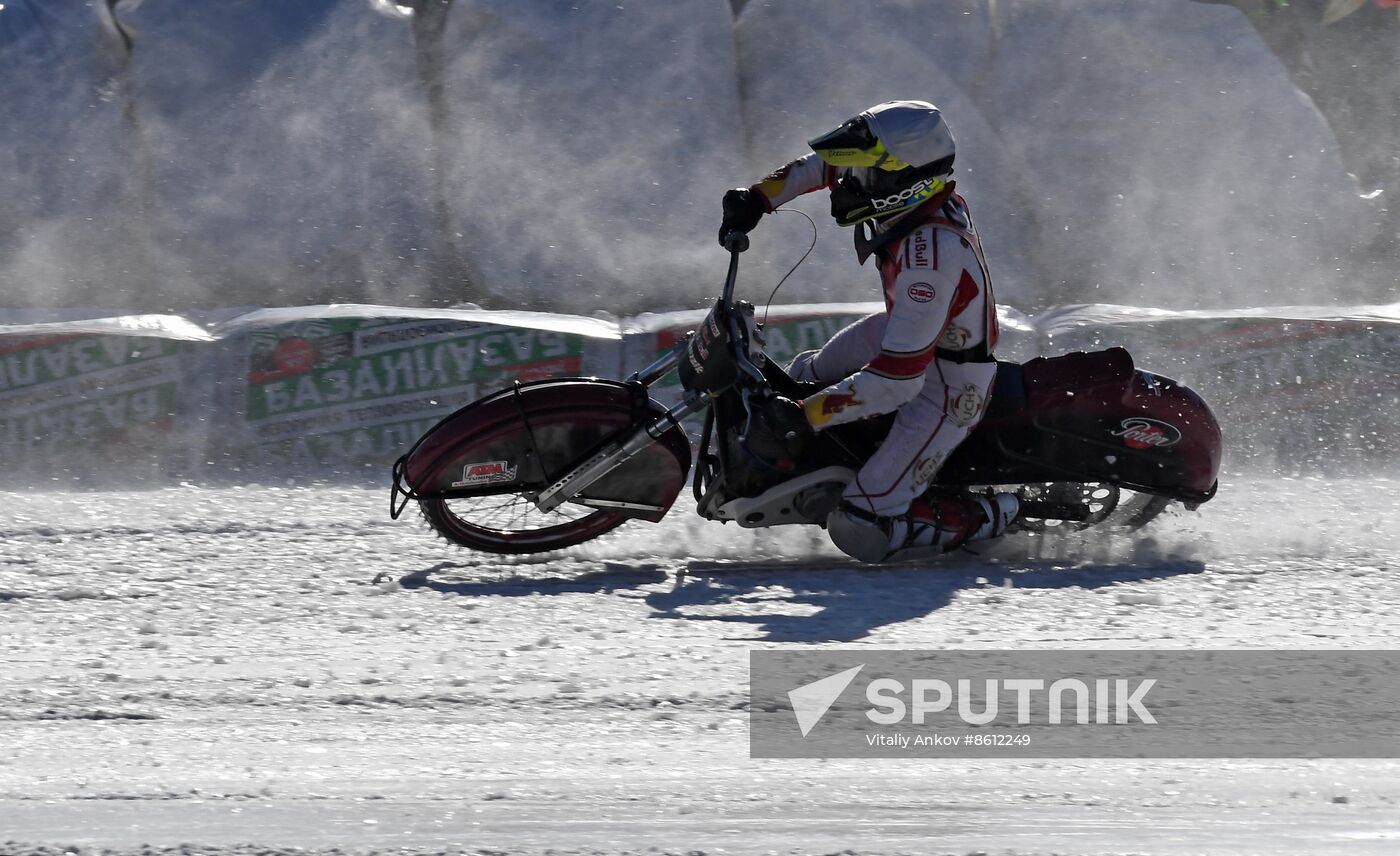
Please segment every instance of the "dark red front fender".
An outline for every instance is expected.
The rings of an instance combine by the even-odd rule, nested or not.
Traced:
[[[452,413],[427,432],[396,465],[396,480],[415,498],[439,498],[539,490],[564,474],[580,458],[664,413],[666,408],[646,395],[645,387],[596,378],[567,378],[519,384],[487,396]],[[692,461],[689,440],[681,429],[673,427],[647,448],[582,491],[581,498],[650,506],[661,510],[629,512],[634,516],[655,521],[661,519],[684,485]]]

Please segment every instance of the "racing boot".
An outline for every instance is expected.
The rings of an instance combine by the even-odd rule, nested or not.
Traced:
[[[1014,494],[1000,493],[990,496],[942,497],[915,501],[907,512],[901,515],[882,517],[845,503],[827,517],[827,531],[834,544],[844,552],[861,561],[873,563],[934,556],[956,549],[970,542],[995,538],[1004,533],[1019,511],[1019,501]]]

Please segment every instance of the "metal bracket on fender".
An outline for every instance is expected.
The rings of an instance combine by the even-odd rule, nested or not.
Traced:
[[[392,482],[390,502],[390,515],[391,519],[397,520],[402,514],[407,505],[419,497],[412,487],[405,483],[406,462],[409,455],[404,455],[395,461],[392,470]],[[402,502],[398,502],[401,495],[403,497]]]
[[[855,478],[855,471],[846,467],[830,466],[797,477],[773,487],[758,496],[734,499],[716,508],[702,512],[713,519],[738,522],[743,528],[760,528],[776,525],[809,523],[814,522],[812,515],[803,513],[802,493],[826,484],[844,486]]]
[[[690,395],[652,421],[633,430],[626,438],[610,443],[599,451],[571,468],[540,493],[536,506],[540,511],[549,512],[576,496],[586,488],[654,443],[671,430],[682,430],[681,423],[685,418],[709,405],[708,399],[698,395]]]

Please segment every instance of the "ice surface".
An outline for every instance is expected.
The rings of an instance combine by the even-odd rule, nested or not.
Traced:
[[[1391,644],[1400,601],[1394,481],[1231,480],[1201,512],[1164,519],[1136,537],[1063,542],[1057,550],[1009,542],[999,553],[882,570],[854,566],[809,530],[743,532],[676,512],[659,526],[633,524],[582,550],[529,561],[503,561],[450,549],[411,522],[386,520],[381,490],[261,488],[0,496],[0,709],[9,748],[0,759],[0,840],[115,847],[125,854],[186,842],[191,855],[339,847],[352,852],[760,853],[777,852],[1088,854],[1392,853],[1400,834],[1396,761],[779,762],[747,759],[747,651],[773,645],[1031,648],[1381,647]],[[53,853],[11,843],[6,856]]]

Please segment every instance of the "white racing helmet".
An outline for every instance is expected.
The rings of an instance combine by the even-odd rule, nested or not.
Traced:
[[[955,157],[955,141],[937,106],[925,101],[890,101],[872,107],[833,130],[808,142],[815,153],[830,165],[853,169],[832,188],[832,214],[840,225],[851,226],[873,219],[884,219],[922,204],[945,190]]]

